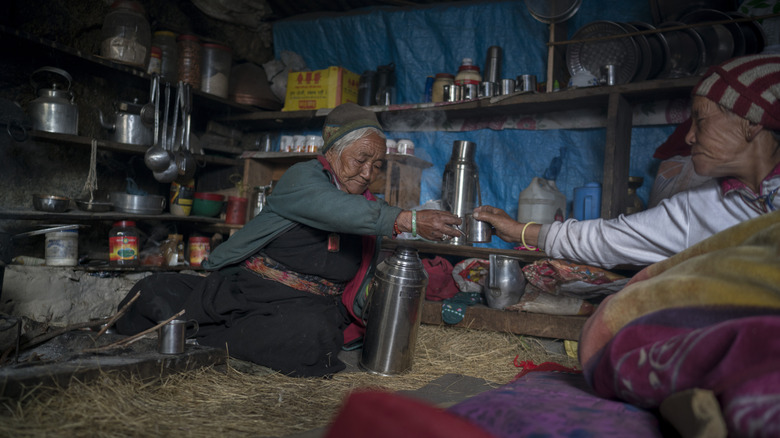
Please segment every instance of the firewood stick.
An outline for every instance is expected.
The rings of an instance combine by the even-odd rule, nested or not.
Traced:
[[[107,345],[100,347],[82,350],[82,352],[96,352],[108,350],[114,348],[127,346],[141,339],[151,332],[155,331],[172,320],[176,319],[185,313],[185,310],[182,310],[166,320],[161,322],[154,326],[137,334],[128,337]]]
[[[119,318],[125,314],[130,307],[140,296],[141,291],[138,291],[134,297],[129,301],[113,316],[107,321],[98,333],[95,338],[96,339],[106,332]]]

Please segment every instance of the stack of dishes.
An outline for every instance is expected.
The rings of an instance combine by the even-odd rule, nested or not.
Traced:
[[[585,74],[594,77],[601,83],[605,83],[603,72],[606,65],[615,65],[615,85],[661,78],[675,78],[700,75],[709,67],[738,56],[760,53],[766,44],[766,37],[760,24],[739,12],[723,12],[712,9],[698,9],[684,15],[677,21],[667,21],[656,26],[638,21],[627,23],[600,21],[588,23],[575,33],[566,51],[566,63],[571,76]]]

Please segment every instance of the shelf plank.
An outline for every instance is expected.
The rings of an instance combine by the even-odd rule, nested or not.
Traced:
[[[71,145],[91,147],[92,138],[88,137],[66,134],[52,133],[41,131],[33,131],[28,134],[34,139],[42,141],[46,141],[57,144]],[[106,140],[97,140],[97,147],[100,149],[141,155],[145,154],[149,147],[144,145],[118,143]],[[237,166],[241,164],[240,159],[213,155],[194,155],[196,160],[208,164],[231,166]]]
[[[426,118],[440,122],[457,119],[490,117],[501,114],[535,114],[591,108],[603,108],[606,113],[611,94],[621,94],[633,105],[644,101],[678,98],[687,98],[691,89],[699,80],[699,76],[674,79],[663,79],[612,86],[608,86],[568,89],[550,93],[517,93],[472,101],[392,105],[384,107],[366,107],[375,111],[383,126],[392,126],[397,119],[420,113],[431,114]],[[250,131],[317,129],[321,127],[328,110],[309,110],[305,111],[280,112],[262,111],[220,118],[215,119],[220,123],[240,129]]]
[[[583,326],[588,317],[582,316],[567,316],[509,311],[490,308],[483,305],[468,306],[463,320],[456,324],[445,324],[441,318],[442,302],[424,301],[421,323],[432,325],[444,325],[461,328],[486,330],[556,339],[571,340],[578,340]]]
[[[0,209],[0,219],[34,220],[49,221],[64,221],[68,222],[89,221],[111,221],[131,219],[140,220],[172,221],[181,222],[211,224],[220,224],[224,223],[224,219],[198,216],[179,216],[168,213],[157,215],[135,214],[115,211],[99,213],[93,213],[76,210],[72,210],[59,213],[45,212],[33,210],[9,209]]]

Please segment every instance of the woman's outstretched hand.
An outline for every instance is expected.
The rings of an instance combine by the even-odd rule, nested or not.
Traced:
[[[454,237],[463,236],[462,232],[458,227],[461,223],[461,219],[457,216],[449,212],[440,210],[418,210],[416,213],[416,234],[425,239],[436,241],[445,241]],[[399,214],[396,222],[400,231],[405,232],[412,232],[412,211],[404,211]]]
[[[482,221],[489,222],[495,229],[495,233],[498,237],[507,242],[520,242],[523,225],[512,218],[502,209],[487,205],[483,205],[475,209],[473,213],[475,219]]]

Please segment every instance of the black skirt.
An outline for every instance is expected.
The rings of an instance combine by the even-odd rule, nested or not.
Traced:
[[[253,271],[242,267],[225,273],[215,272],[205,276],[170,273],[155,274],[138,281],[119,306],[121,307],[139,291],[141,295],[128,312],[117,323],[117,332],[130,335],[143,331],[183,309],[185,313],[181,319],[196,320],[200,326],[196,338],[199,344],[226,349],[230,356],[262,365],[292,376],[324,376],[343,370],[346,366],[337,357],[343,345],[343,330],[350,322],[350,317],[339,296],[324,296],[298,290],[261,277]],[[338,282],[350,279],[356,274],[360,256],[359,236],[339,235],[340,247],[338,252],[327,252],[328,233],[299,225],[264,248],[263,252],[269,256],[284,259],[285,264],[300,264],[298,268],[310,275],[330,273],[328,280]]]

